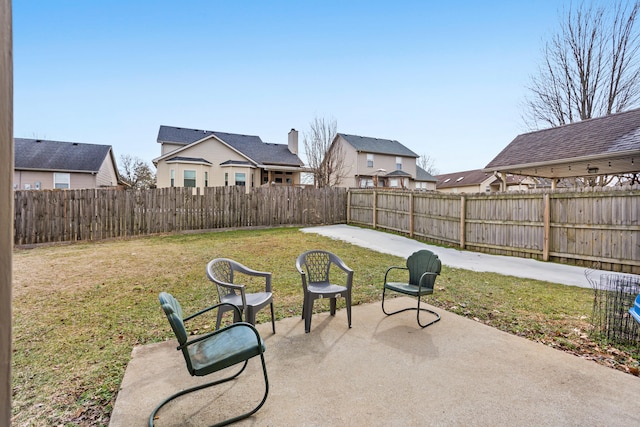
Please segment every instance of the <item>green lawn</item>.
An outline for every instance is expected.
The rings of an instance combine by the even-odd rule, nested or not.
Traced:
[[[106,425],[133,346],[173,338],[157,300],[159,291],[170,292],[179,299],[187,314],[216,302],[216,291],[205,275],[206,262],[217,257],[232,258],[252,268],[273,273],[274,299],[277,319],[301,315],[302,295],[299,275],[295,268],[295,258],[306,249],[323,249],[338,254],[354,271],[353,305],[379,301],[384,274],[388,266],[403,264],[405,260],[291,228],[232,231],[152,237],[99,243],[52,246],[14,251],[13,328],[13,425]],[[498,328],[628,371],[636,372],[637,363],[622,349],[603,348],[587,336],[593,296],[590,290],[531,280],[443,267],[434,295],[428,299],[429,303]],[[258,313],[258,322],[269,321],[269,309]],[[212,329],[213,324],[195,323],[200,332]],[[326,303],[316,305],[317,309],[329,310]]]

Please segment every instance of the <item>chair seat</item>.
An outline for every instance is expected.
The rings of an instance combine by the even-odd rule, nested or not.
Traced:
[[[212,336],[202,341],[192,344],[188,350],[191,358],[194,375],[203,376],[244,361],[265,351],[265,346],[261,337],[260,340],[260,348],[257,344],[256,334],[250,327],[243,325],[238,325],[226,329],[223,333]]]
[[[345,286],[336,285],[329,282],[314,282],[308,284],[308,291],[313,294],[320,294],[326,297],[331,297],[335,295],[338,295],[348,290]]]
[[[248,306],[262,306],[272,301],[272,292],[259,292],[257,293],[249,293],[245,294],[246,300]],[[230,294],[222,297],[222,302],[230,303],[235,305],[242,309],[243,305],[241,295],[237,294],[237,295]]]
[[[424,295],[428,295],[433,294],[433,288],[423,287],[420,292],[418,292],[419,288],[418,286],[407,283],[395,282],[388,282],[384,284],[385,288],[401,293],[413,296]]]

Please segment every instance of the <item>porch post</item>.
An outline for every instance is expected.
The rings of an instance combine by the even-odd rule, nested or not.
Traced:
[[[11,349],[12,345],[11,330],[12,323],[11,300],[12,276],[13,224],[13,171],[14,167],[13,138],[13,72],[12,49],[12,12],[10,0],[0,0],[0,176],[0,388],[0,425],[11,426]]]

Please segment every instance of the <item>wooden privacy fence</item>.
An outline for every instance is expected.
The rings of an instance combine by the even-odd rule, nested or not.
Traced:
[[[640,225],[638,220],[640,209],[640,189],[636,187],[626,189],[612,188],[578,191],[537,192],[482,194],[463,194],[355,189],[348,191],[347,222],[403,233],[428,241],[483,252],[565,262],[607,270],[640,274]]]
[[[281,186],[259,187],[246,194],[243,187],[206,187],[203,192],[189,188],[167,188],[135,191],[107,189],[18,191],[14,193],[15,225],[14,244],[19,245],[67,241],[90,240],[95,241],[104,239],[161,233],[222,228],[262,226],[335,224],[346,222],[346,189],[321,189]]]

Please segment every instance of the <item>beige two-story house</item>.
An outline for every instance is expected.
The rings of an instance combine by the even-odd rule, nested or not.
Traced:
[[[223,186],[245,186],[247,194],[252,188],[263,185],[300,185],[300,173],[304,170],[303,163],[298,156],[298,132],[293,128],[288,135],[288,144],[277,144],[265,143],[257,136],[166,126],[160,126],[157,142],[161,144],[161,155],[152,161],[157,169],[157,187],[184,187],[201,188]]]
[[[436,179],[416,164],[416,160],[419,156],[396,140],[391,140],[338,133],[332,143],[331,149],[339,150],[344,159],[343,167],[340,179],[336,186],[365,188],[370,187],[380,187],[400,189],[410,189],[435,190]]]
[[[118,186],[120,179],[117,168],[115,157],[111,145],[104,145],[36,139],[14,138],[14,163],[13,186],[15,190],[75,189],[106,188]]]

